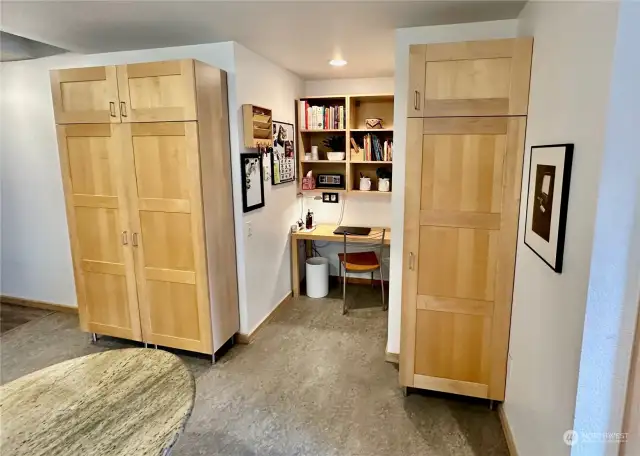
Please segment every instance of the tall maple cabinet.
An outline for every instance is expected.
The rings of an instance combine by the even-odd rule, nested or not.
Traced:
[[[55,70],[51,72],[51,85],[81,328],[85,331],[203,353],[212,354],[239,330],[235,241],[232,196],[226,73],[195,60],[181,60],[98,67]]]
[[[403,386],[435,390],[495,400],[504,400],[525,134],[533,40],[529,38],[496,40],[411,46],[407,111],[406,175],[403,253],[403,280],[400,382]]]

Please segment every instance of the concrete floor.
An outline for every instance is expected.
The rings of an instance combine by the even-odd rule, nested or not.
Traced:
[[[290,301],[261,332],[253,344],[233,346],[213,367],[207,358],[181,353],[181,357],[194,373],[197,383],[196,405],[192,416],[172,455],[289,456],[293,455],[344,456],[412,455],[429,456],[507,456],[508,452],[496,413],[489,410],[485,401],[432,393],[413,394],[404,399],[397,383],[397,367],[384,361],[387,313],[380,311],[380,289],[372,291],[366,287],[349,285],[355,309],[346,316],[341,316],[341,301],[337,299],[314,300],[304,297]],[[64,360],[104,350],[132,346],[132,344],[104,337],[95,345],[89,344],[89,336],[77,330],[77,316],[54,313],[14,329],[2,336],[2,382],[6,382],[31,372]]]
[[[0,303],[0,334],[3,334],[33,320],[41,318],[52,313],[52,311],[4,303]]]

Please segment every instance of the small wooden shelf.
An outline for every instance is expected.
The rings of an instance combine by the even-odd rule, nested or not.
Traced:
[[[395,129],[391,128],[373,129],[359,128],[353,128],[349,130],[352,132],[357,132],[376,133],[376,132],[383,133],[387,133],[391,132],[391,134],[394,130]]]
[[[353,189],[355,190],[349,190],[349,193],[363,194],[367,194],[386,195],[391,195],[392,192],[391,191],[385,192],[383,192],[375,190],[365,191],[357,190]]]
[[[313,190],[303,190],[300,188],[298,188],[298,192],[301,193],[316,194],[320,194],[324,192],[342,193],[346,193],[348,191],[347,190],[339,188],[317,188]]]
[[[302,163],[341,163],[346,164],[346,160],[301,160]]]
[[[243,126],[244,146],[247,148],[256,148],[262,146],[268,147],[273,144],[272,135],[272,113],[270,109],[264,108],[249,104],[242,105],[243,117]]]
[[[346,133],[346,129],[303,129],[302,128],[301,133]]]
[[[355,164],[391,164],[394,162],[390,161],[369,161],[355,160],[351,160],[350,163]]]

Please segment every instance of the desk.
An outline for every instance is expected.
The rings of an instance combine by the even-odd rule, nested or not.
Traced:
[[[343,242],[343,235],[337,235],[332,232],[339,226],[328,224],[318,224],[313,232],[299,232],[291,233],[291,258],[292,280],[292,290],[294,298],[299,296],[299,288],[300,284],[299,273],[298,241],[303,240],[337,242]],[[367,236],[347,236],[348,243],[364,243],[371,244],[380,243],[381,230],[385,228],[371,227],[371,233]],[[391,245],[391,230],[386,228],[384,244]]]
[[[70,360],[27,375],[2,386],[0,390],[0,407],[2,422],[1,444],[3,454],[18,456],[72,455],[94,456],[111,455],[150,456],[168,453],[183,430],[194,406],[195,383],[192,373],[177,356],[161,350],[141,349],[124,349],[107,351]]]

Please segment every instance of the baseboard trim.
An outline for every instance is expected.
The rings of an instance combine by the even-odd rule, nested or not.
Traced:
[[[28,299],[15,297],[12,296],[0,295],[0,302],[6,304],[19,305],[19,306],[35,308],[46,310],[62,312],[67,313],[78,314],[78,308],[64,305],[47,302]]]
[[[273,310],[261,321],[251,333],[247,334],[241,333],[237,333],[235,337],[236,342],[240,344],[251,344],[255,339],[257,334],[266,324],[272,320],[277,313],[286,303],[290,301],[292,297],[292,293],[290,291]]]
[[[385,360],[386,362],[399,365],[399,354],[386,351],[385,352]]]
[[[500,421],[503,431],[509,452],[510,456],[518,456],[518,454],[512,432],[505,413],[503,408],[503,404],[499,404],[497,408]]]

